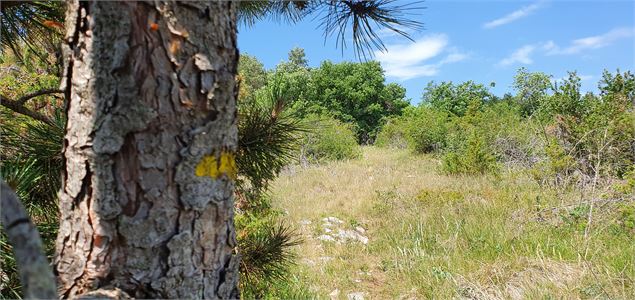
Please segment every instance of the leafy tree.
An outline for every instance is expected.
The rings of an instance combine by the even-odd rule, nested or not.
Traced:
[[[600,95],[604,97],[610,97],[617,101],[620,101],[614,98],[623,98],[621,102],[627,102],[625,103],[615,103],[619,106],[624,106],[629,102],[635,107],[635,76],[632,72],[628,71],[621,74],[618,68],[615,75],[613,75],[605,69],[603,72],[602,79],[599,83],[598,87],[600,91]]]
[[[564,79],[560,85],[557,81],[552,88],[554,94],[550,97],[543,98],[543,102],[540,106],[541,113],[549,118],[550,118],[556,115],[564,115],[578,118],[582,117],[585,112],[584,98],[580,91],[581,85],[581,80],[576,72],[568,72],[568,77]]]
[[[514,78],[513,88],[516,90],[515,100],[519,105],[521,109],[521,113],[525,116],[530,116],[538,109],[540,104],[544,101],[544,98],[548,96],[548,92],[551,87],[551,76],[541,72],[529,72],[524,68],[519,69]]]
[[[438,109],[443,110],[455,116],[462,116],[466,114],[468,109],[472,102],[475,102],[476,107],[480,107],[484,103],[494,100],[495,98],[483,84],[477,84],[472,81],[468,81],[456,85],[451,82],[444,82],[437,84],[434,82],[430,82],[425,89],[422,99],[422,104],[431,106]]]
[[[311,72],[308,66],[308,62],[305,57],[303,48],[294,48],[289,53],[289,60],[279,63],[274,70],[271,71],[270,81],[271,86],[279,88],[279,92],[283,92],[285,100],[284,104],[289,107],[293,107],[291,110],[298,114],[302,111],[298,108],[302,106],[298,103],[303,103],[307,98],[307,90],[311,77]]]
[[[292,49],[291,49],[288,55],[288,60],[291,65],[300,68],[308,68],[308,61],[306,57],[304,49],[296,47]]]
[[[405,89],[396,84],[385,85],[383,71],[379,63],[374,61],[359,63],[346,62],[337,64],[327,61],[322,63],[320,67],[312,71],[310,84],[307,97],[311,101],[305,104],[315,110],[329,113],[343,122],[352,122],[357,128],[358,141],[363,144],[373,141],[385,117],[400,114],[403,109],[409,104],[405,97]]]
[[[239,95],[239,101],[243,100],[248,101],[253,100],[256,91],[265,86],[267,82],[267,73],[262,63],[254,56],[246,54],[241,54],[240,57],[238,67],[238,74],[240,90]]]

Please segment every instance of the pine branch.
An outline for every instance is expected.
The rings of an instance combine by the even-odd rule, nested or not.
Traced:
[[[54,122],[48,117],[40,113],[31,110],[24,106],[27,101],[35,97],[48,94],[61,93],[63,92],[58,89],[46,89],[21,97],[17,100],[13,100],[3,95],[0,95],[0,105],[5,107],[17,113],[28,116],[32,118],[40,121],[50,125],[54,125]]]
[[[270,0],[266,1],[241,1],[239,7],[239,20],[250,27],[260,20],[268,18],[278,21],[285,21],[291,24],[295,23],[312,14],[322,15],[320,25],[323,29],[325,39],[333,35],[336,40],[336,46],[344,51],[347,46],[347,40],[351,39],[355,53],[360,58],[366,59],[374,55],[374,50],[383,51],[387,50],[378,31],[382,29],[386,29],[409,40],[413,40],[408,31],[408,29],[418,31],[423,29],[423,23],[413,18],[423,9],[422,0],[407,1],[387,0]]]
[[[54,94],[60,94],[64,92],[63,90],[57,89],[43,89],[30,94],[25,95],[21,97],[16,101],[18,105],[23,105],[29,100],[35,97],[43,95]]]

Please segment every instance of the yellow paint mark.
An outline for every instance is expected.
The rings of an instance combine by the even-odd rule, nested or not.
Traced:
[[[230,178],[234,180],[237,178],[237,168],[234,154],[230,152],[223,151],[222,153],[221,151],[220,162],[219,171],[221,174],[225,174]]]
[[[202,177],[203,176],[209,176],[213,178],[217,178],[219,175],[217,161],[215,155],[209,155],[203,157],[196,167],[195,172],[196,176]]]
[[[237,177],[237,169],[235,160],[235,156],[232,152],[222,151],[219,160],[213,155],[204,156],[201,160],[196,167],[195,171],[195,175],[200,177],[205,176],[211,177],[215,179],[224,174],[228,176],[231,179],[235,180]]]

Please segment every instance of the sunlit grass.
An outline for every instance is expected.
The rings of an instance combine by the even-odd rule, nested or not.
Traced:
[[[324,298],[338,289],[337,297],[344,298],[350,292],[363,292],[371,298],[545,298],[635,298],[635,237],[632,230],[620,227],[620,215],[616,213],[615,205],[605,205],[596,210],[591,231],[587,239],[583,234],[587,219],[575,217],[579,210],[580,192],[544,189],[520,172],[500,174],[496,176],[449,176],[440,174],[438,161],[431,156],[413,156],[409,152],[365,147],[363,158],[304,169],[291,169],[278,179],[273,186],[274,205],[288,213],[287,217],[300,228],[306,242],[296,248],[300,258],[295,273],[305,279],[313,292]],[[353,242],[338,244],[317,239],[324,231],[321,218],[334,215],[345,222],[344,227],[363,226],[370,240],[368,245]]]

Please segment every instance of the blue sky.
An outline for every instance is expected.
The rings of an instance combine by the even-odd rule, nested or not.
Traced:
[[[496,85],[492,90],[497,96],[512,91],[511,84],[517,69],[521,67],[553,75],[554,81],[565,77],[568,71],[577,71],[582,80],[582,90],[595,91],[603,69],[635,71],[635,1],[567,1],[543,0],[526,2],[522,1],[427,1],[423,4],[426,8],[413,17],[424,23],[425,30],[411,33],[415,42],[382,31],[382,35],[389,52],[375,52],[375,59],[380,61],[386,73],[386,81],[399,83],[407,89],[407,96],[415,103],[419,102],[424,88],[431,81],[447,81],[460,82],[470,80],[486,84],[494,81]],[[304,47],[310,66],[318,66],[322,60],[341,61],[357,61],[351,48],[343,50],[336,48],[334,37],[324,38],[319,19],[309,18],[295,25],[263,20],[252,27],[241,26],[239,30],[239,47],[241,52],[256,56],[268,68],[272,68],[281,61],[286,60],[288,51],[294,47]]]

